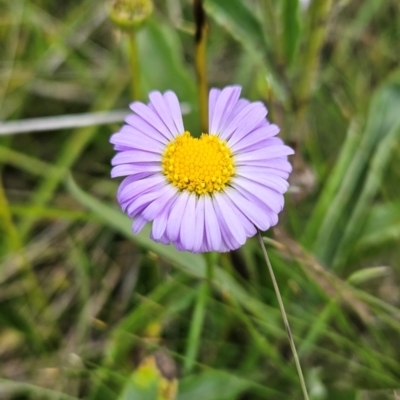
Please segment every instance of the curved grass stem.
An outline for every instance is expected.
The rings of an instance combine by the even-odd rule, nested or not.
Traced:
[[[305,400],[309,400],[309,398],[303,374],[299,359],[287,316],[282,299],[278,285],[264,244],[260,231],[257,228],[257,234],[258,238],[269,272],[278,301],[282,317],[289,341],[289,342],[293,355],[303,394]]]

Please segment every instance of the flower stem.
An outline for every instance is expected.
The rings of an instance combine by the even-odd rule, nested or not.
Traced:
[[[201,129],[203,133],[208,133],[208,90],[207,77],[206,54],[206,46],[208,26],[202,0],[194,0],[194,14],[196,26],[195,39],[195,67],[197,76],[199,109]]]
[[[218,253],[205,253],[205,256],[207,264],[207,268],[205,277],[200,284],[197,294],[195,307],[194,309],[192,321],[190,326],[188,342],[185,354],[184,370],[186,374],[190,373],[195,363],[199,351],[201,334],[203,326],[207,300],[209,296],[213,277],[214,265],[217,259]]]
[[[259,242],[262,249],[263,253],[271,278],[278,301],[280,310],[287,334],[292,352],[294,358],[297,371],[300,381],[303,394],[305,400],[309,400],[309,398],[302,370],[297,352],[291,331],[287,316],[277,282],[265,247],[260,231],[257,228],[257,233]]]
[[[140,73],[138,53],[137,44],[136,32],[135,28],[132,28],[129,33],[129,42],[130,52],[129,56],[131,75],[132,75],[131,82],[131,95],[133,100],[140,100]]]

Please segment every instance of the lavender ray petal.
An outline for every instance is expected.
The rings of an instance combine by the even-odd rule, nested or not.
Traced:
[[[168,237],[171,242],[175,242],[179,237],[181,226],[183,211],[189,198],[189,193],[185,191],[180,193],[172,208],[169,216],[168,221],[166,232],[166,236]]]
[[[235,157],[236,164],[247,163],[245,162],[259,159],[264,160],[270,158],[274,158],[286,156],[290,155],[294,153],[293,149],[287,146],[277,145],[279,146],[271,146],[267,148],[263,148],[256,151],[237,154]]]
[[[161,239],[165,234],[165,233],[167,226],[169,215],[172,208],[179,195],[180,194],[176,194],[173,198],[169,200],[161,210],[159,214],[153,219],[152,233],[154,240],[158,241],[162,240]]]
[[[183,133],[185,131],[183,123],[182,114],[180,104],[178,99],[175,93],[171,91],[168,91],[164,93],[164,99],[168,106],[170,113],[175,125],[177,134]]]
[[[140,180],[144,178],[148,177],[158,172],[161,172],[161,168],[158,166],[150,166],[147,168],[142,166],[138,166],[134,164],[122,164],[112,168],[111,173],[112,178],[123,176],[135,176],[136,180]]]
[[[183,249],[187,251],[193,251],[195,232],[197,228],[195,224],[196,220],[196,197],[194,194],[190,194],[184,210],[182,210],[182,215],[183,213],[181,225],[180,234],[179,238]]]
[[[217,192],[214,197],[214,203],[219,210],[219,213],[224,221],[227,229],[226,232],[225,242],[231,245],[231,249],[237,248],[244,244],[246,240],[246,234],[240,219],[235,211],[237,211],[229,206],[223,194]]]
[[[156,186],[152,189],[141,195],[136,197],[133,201],[131,201],[126,210],[127,215],[131,218],[143,210],[163,193],[164,188],[161,183],[160,185]]]
[[[112,144],[121,145],[127,147],[127,148],[143,150],[151,152],[156,152],[162,154],[164,151],[166,146],[162,143],[154,139],[127,125],[124,125],[120,131],[111,136],[110,141]]]
[[[248,174],[254,176],[258,181],[259,177],[261,177],[265,175],[273,175],[278,176],[286,180],[287,180],[289,176],[289,172],[287,172],[283,170],[275,168],[264,167],[258,166],[239,166],[235,168],[235,174],[238,176],[245,176]]]
[[[173,203],[178,195],[178,191],[173,185],[167,184],[159,194],[158,198],[153,201],[143,212],[142,215],[149,221],[154,220],[166,207],[172,205],[169,203]]]
[[[175,125],[174,121],[170,112],[169,107],[161,93],[157,91],[154,91],[149,94],[149,97],[151,104],[160,118],[164,123],[168,129],[169,133],[174,137],[180,133]]]
[[[120,145],[116,144],[118,145],[114,145],[113,147],[115,151],[120,152],[124,151],[128,151],[132,150],[132,148],[127,146]]]
[[[259,141],[258,143],[255,143],[246,147],[241,150],[240,149],[240,154],[243,154],[249,152],[253,152],[261,149],[262,148],[267,148],[271,146],[284,146],[284,142],[280,138],[274,137],[276,138],[271,138]]]
[[[137,150],[131,150],[118,153],[114,156],[111,162],[113,166],[117,165],[138,162],[161,162],[162,157],[161,154],[148,152],[149,151]]]
[[[248,106],[252,103],[249,100],[241,98],[237,102],[231,113],[231,116],[233,116],[233,118],[227,118],[221,129],[222,132],[224,132],[231,123],[234,118],[240,113]]]
[[[209,96],[209,110],[208,112],[209,116],[208,121],[209,125],[208,129],[210,132],[210,125],[213,118],[215,107],[216,103],[221,92],[221,90],[216,88],[212,88],[210,91]]]
[[[173,136],[164,122],[159,116],[151,107],[144,104],[140,102],[135,102],[130,105],[130,107],[132,110],[160,132],[164,136],[169,140],[173,140]]]
[[[230,147],[234,153],[241,151],[246,148],[265,140],[278,134],[280,130],[278,126],[274,124],[269,124],[265,123],[245,136],[236,143],[234,145],[230,145]]]
[[[184,246],[180,239],[178,238],[177,240],[173,242],[173,243],[177,250],[183,252],[183,251],[187,251],[187,250]]]
[[[196,212],[195,210],[196,217],[195,224],[196,228],[194,233],[194,237],[193,252],[200,252],[204,251],[203,246],[206,241],[204,235],[205,212],[205,196],[200,196],[197,201],[196,206]]]
[[[239,191],[231,188],[226,191],[227,195],[230,199],[252,223],[260,229],[264,231],[268,229],[271,225],[271,219],[269,214],[273,212],[267,207],[259,200],[257,198],[252,202],[243,194]]]
[[[230,147],[234,146],[235,144],[263,122],[264,122],[267,114],[267,111],[263,103],[259,102],[254,102],[249,105],[238,114],[236,116],[226,128],[223,133],[225,140],[229,140],[228,143]]]
[[[264,159],[250,160],[246,162],[245,163],[244,161],[242,165],[236,163],[236,166],[242,168],[246,167],[263,168],[273,168],[290,173],[292,170],[292,166],[288,160],[286,156],[284,157],[280,157],[268,159]]]
[[[209,133],[216,134],[220,134],[222,126],[226,120],[230,115],[238,100],[241,92],[241,86],[228,86],[222,90],[218,98],[214,107],[213,117],[210,121]]]
[[[165,245],[169,245],[171,242],[168,237],[164,234],[160,237],[159,238],[155,238],[153,234],[153,231],[151,231],[150,236],[150,238],[156,242],[157,242],[161,243]]]
[[[240,220],[241,223],[244,229],[246,236],[247,237],[251,237],[255,235],[256,233],[256,229],[254,225],[246,215],[238,207],[231,199],[227,194],[228,193],[224,193],[224,199],[227,203],[227,207],[228,205],[235,213]]]
[[[166,183],[165,177],[161,174],[156,174],[148,178],[144,179],[138,181],[135,177],[128,177],[123,180],[120,185],[117,194],[117,198],[120,203],[127,201],[136,196],[143,194],[154,187],[161,185]]]
[[[204,198],[205,202],[204,201],[205,207],[205,234],[208,246],[209,251],[219,251],[222,247],[222,239],[221,232],[211,197],[205,194]]]
[[[232,181],[232,187],[237,188],[243,188],[247,191],[253,194],[253,196],[257,197],[276,213],[279,213],[283,208],[284,203],[284,199],[283,195],[272,189],[261,184],[247,179],[242,177],[238,178],[235,177]]]
[[[138,216],[134,218],[132,225],[132,231],[136,234],[138,234],[143,228],[147,222],[141,215],[138,215]]]
[[[284,179],[276,175],[268,174],[254,174],[243,172],[239,173],[236,171],[238,177],[243,177],[249,180],[270,188],[282,194],[286,192],[289,186],[288,182]]]
[[[164,144],[164,145],[168,143],[168,138],[166,137],[159,131],[140,116],[136,114],[130,114],[125,118],[125,122],[131,127],[137,131],[151,138]]]

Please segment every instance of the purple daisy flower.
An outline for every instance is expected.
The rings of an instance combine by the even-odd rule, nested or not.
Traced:
[[[239,99],[241,86],[229,86],[222,90],[212,89],[209,96],[209,133],[195,139],[184,129],[179,101],[173,92],[168,91],[163,94],[156,91],[150,93],[148,106],[138,101],[129,105],[134,113],[128,116],[121,130],[110,138],[117,153],[112,162],[112,177],[126,176],[119,188],[117,197],[122,209],[133,221],[132,231],[137,234],[147,222],[152,222],[151,239],[166,244],[173,243],[178,250],[194,252],[225,251],[236,249],[243,245],[247,238],[256,234],[256,227],[264,231],[278,223],[278,214],[284,206],[284,194],[288,188],[287,180],[292,168],[286,157],[294,152],[277,137],[280,128],[266,120],[267,110],[262,103]]]

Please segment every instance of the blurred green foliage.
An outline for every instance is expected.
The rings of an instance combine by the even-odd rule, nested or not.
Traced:
[[[108,178],[113,151],[107,140],[118,124],[0,137],[0,399],[157,399],[252,400],[301,398],[300,387],[272,287],[256,239],[251,239],[239,250],[219,257],[206,305],[203,328],[194,368],[185,371],[195,302],[207,272],[205,258],[151,242],[148,228],[138,235],[132,234],[129,220],[117,209],[114,197],[118,183]],[[210,86],[243,85],[243,96],[267,102],[270,119],[282,127],[281,135],[296,148],[290,193],[279,226],[265,235],[313,400],[382,400],[400,397],[400,245],[400,166],[400,3],[396,0],[279,0],[204,0],[209,22],[208,73]],[[108,21],[106,1],[0,0],[0,119],[11,120],[126,108],[130,101],[129,47],[127,37]],[[194,26],[191,1],[185,0],[154,1],[154,12],[137,36],[142,100],[150,90],[175,90],[184,105],[186,128],[195,134],[200,133],[194,67]]]

